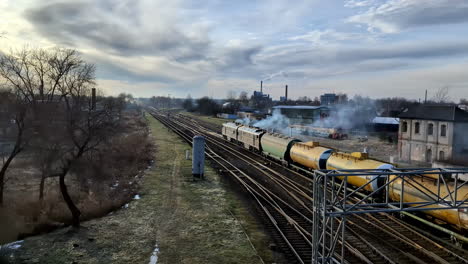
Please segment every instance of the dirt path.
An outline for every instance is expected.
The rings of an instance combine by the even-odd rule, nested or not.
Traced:
[[[260,263],[259,256],[252,248],[241,226],[245,226],[255,245],[268,245],[267,239],[263,233],[257,231],[258,227],[231,192],[225,190],[217,174],[210,167],[206,168],[206,181],[192,181],[191,172],[191,161],[185,160],[184,153],[188,146],[151,117],[150,124],[157,148],[154,168],[147,170],[138,196],[129,204],[105,217],[84,222],[79,230],[64,227],[49,234],[27,238],[22,244],[20,248],[13,251],[9,261],[16,263],[151,263],[189,263]],[[267,263],[271,260],[271,252],[263,248],[260,253]],[[241,220],[236,220],[231,211]]]

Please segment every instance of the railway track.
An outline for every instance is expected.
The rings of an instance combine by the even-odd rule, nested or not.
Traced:
[[[207,155],[225,174],[229,174],[253,199],[256,203],[256,207],[264,221],[265,225],[272,235],[278,248],[284,253],[289,263],[311,263],[312,237],[310,231],[312,227],[312,218],[311,177],[270,162],[258,154],[248,152],[234,144],[224,141],[218,134],[211,131],[204,126],[193,120],[180,115],[171,115],[170,119],[162,112],[150,111],[154,117],[178,134],[191,145],[193,135],[202,134],[207,138]],[[399,219],[387,214],[371,215],[356,215],[347,220],[345,247],[346,263],[468,263],[468,256],[467,252],[447,243],[436,242],[427,234],[422,234],[417,230]]]

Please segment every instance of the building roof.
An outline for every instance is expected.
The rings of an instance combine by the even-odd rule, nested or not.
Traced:
[[[285,105],[280,105],[272,107],[274,109],[313,109],[311,110],[320,109],[328,109],[328,107],[322,106],[308,106],[292,105],[293,106]]]
[[[399,118],[389,117],[375,117],[372,121],[372,123],[377,124],[386,124],[399,125]]]
[[[415,119],[436,120],[443,121],[464,122],[468,122],[468,112],[465,111],[459,108],[455,105],[418,105],[405,110],[398,116],[402,119]]]
[[[243,131],[248,132],[254,134],[259,134],[263,132],[263,130],[259,128],[255,127],[243,126],[239,128],[239,131]]]

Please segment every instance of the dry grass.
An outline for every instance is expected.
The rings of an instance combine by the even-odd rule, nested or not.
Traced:
[[[197,113],[187,112],[182,112],[182,114],[198,118],[203,121],[211,123],[217,125],[222,126],[223,123],[229,122],[233,122],[233,120],[229,119],[219,118],[210,116],[202,115]]]
[[[66,179],[67,186],[73,199],[82,212],[82,220],[102,216],[128,202],[137,191],[140,172],[145,169],[152,157],[151,145],[146,132],[147,128],[143,118],[139,118],[136,114],[127,113],[123,128],[124,132],[113,138],[110,144],[101,149],[101,155],[96,155],[91,159],[82,160],[77,165],[74,172],[69,174]],[[3,213],[15,220],[0,225],[0,234],[8,230],[9,235],[0,235],[0,244],[20,239],[29,235],[47,232],[53,229],[71,221],[71,215],[63,200],[58,184],[58,178],[46,178],[43,202],[39,202],[39,194],[40,172],[34,165],[33,155],[24,155],[15,161],[7,173],[9,179],[6,184]]]
[[[224,189],[219,177],[210,167],[206,167],[206,181],[191,181],[191,162],[184,159],[184,153],[189,146],[151,117],[150,122],[156,145],[155,166],[145,173],[139,194],[141,199],[132,201],[128,206],[101,218],[88,221],[78,230],[67,228],[61,228],[49,234],[26,239],[23,246],[15,252],[11,262],[20,263],[148,263],[155,246],[159,247],[158,263],[204,263],[260,263],[259,258],[248,242],[239,223],[245,223],[251,230],[250,234],[254,236],[259,233],[255,238],[256,243],[268,245],[264,234],[260,233],[253,220],[244,220],[242,209],[232,206],[240,207],[240,203],[234,195]],[[262,252],[264,259],[268,262],[272,261],[271,252]],[[239,221],[232,217],[229,211],[235,211]]]

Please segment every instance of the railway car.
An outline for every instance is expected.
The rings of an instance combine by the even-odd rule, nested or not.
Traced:
[[[364,169],[392,169],[393,165],[369,158],[367,153],[362,153],[358,152],[350,153],[336,152],[332,149],[320,146],[318,142],[301,142],[297,139],[278,134],[267,133],[262,129],[239,125],[232,123],[223,124],[223,137],[228,140],[237,142],[246,148],[252,150],[259,151],[282,162],[292,162],[311,169],[343,170]],[[364,176],[354,176],[348,177],[348,184],[358,187],[366,185],[363,189],[369,191],[375,191],[384,184],[387,179],[391,181],[388,191],[388,195],[390,199],[397,202],[400,201],[400,196],[402,189],[404,189],[404,202],[427,202],[431,199],[425,194],[413,186],[421,185],[425,187],[421,189],[431,190],[434,193],[438,193],[436,175],[416,175],[407,176],[409,181],[413,181],[417,184],[405,184],[403,188],[401,179],[393,179],[398,176],[385,177],[376,175]],[[446,209],[447,210],[436,210],[424,211],[429,215],[459,227],[461,229],[468,229],[468,214],[467,210]],[[468,185],[464,185],[458,191],[457,196],[457,200],[461,200],[468,199]],[[440,187],[440,195],[443,196],[449,195],[447,190],[454,190],[454,182],[450,182],[445,186]],[[343,180],[345,177],[338,177]],[[444,207],[440,204],[436,206]]]
[[[428,179],[427,177],[415,176],[411,176],[411,178],[407,179],[404,188],[403,202],[429,202],[434,201],[429,197],[427,195],[427,190],[423,193],[420,189],[425,189],[430,190],[434,195],[438,193],[437,181],[433,179]],[[466,209],[447,209],[443,210],[434,210],[424,211],[428,214],[434,217],[456,226],[461,229],[468,229],[468,213]],[[394,181],[390,183],[389,196],[393,201],[400,201],[403,181],[401,178],[393,179],[398,176],[392,175],[389,179]],[[464,200],[468,199],[468,185],[464,185],[457,190],[457,200]],[[448,195],[448,190],[453,191],[455,187],[453,182],[449,182],[446,186],[441,184],[440,189],[440,196],[443,197]],[[445,207],[441,204],[438,204],[437,207]],[[431,198],[436,199],[434,196]]]
[[[223,138],[227,140],[232,142],[237,141],[238,132],[238,128],[242,126],[232,122],[228,122],[230,123],[223,123],[222,128],[222,132]]]
[[[305,167],[316,170],[321,169],[326,169],[326,163],[331,154],[333,150],[325,147],[321,147],[318,142],[299,142],[293,145],[290,151],[290,156],[292,161]]]
[[[258,151],[260,152],[261,151],[260,142],[262,136],[265,132],[264,130],[254,127],[244,126],[242,126],[237,129],[237,140],[239,144],[243,145],[246,149]]]
[[[341,170],[364,169],[390,169],[395,167],[390,164],[371,159],[369,159],[367,153],[355,152],[351,153],[333,152],[327,160],[326,165],[326,169],[331,170]],[[374,191],[384,184],[386,177],[380,177],[377,175],[370,175],[368,176],[356,176],[348,177],[348,183],[358,187],[368,184],[362,189],[369,191]],[[339,177],[337,178],[344,179],[344,177]],[[366,183],[372,182],[369,184]],[[378,179],[374,178],[378,177]]]
[[[271,133],[265,133],[261,138],[261,146],[263,154],[274,158],[283,162],[291,162],[290,155],[290,149],[296,142],[300,142],[300,140],[282,135],[283,134]]]

